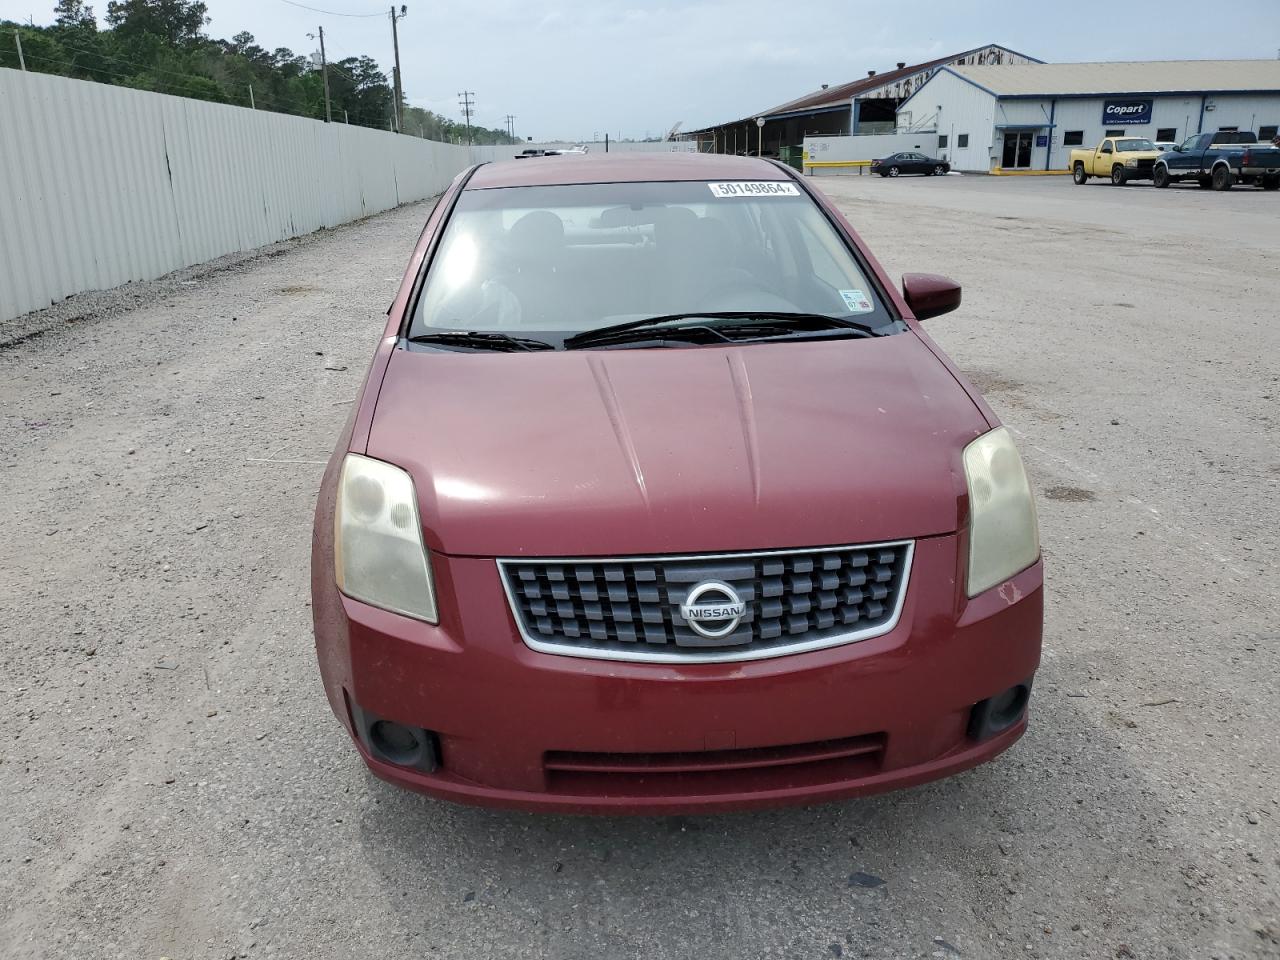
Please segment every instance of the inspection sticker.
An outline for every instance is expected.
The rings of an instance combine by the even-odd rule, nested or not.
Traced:
[[[749,196],[800,196],[800,191],[794,183],[770,181],[740,181],[738,182],[721,182],[708,184],[714,196],[721,198],[729,198]]]
[[[874,307],[862,290],[854,289],[852,290],[840,290],[839,292],[848,310],[854,313],[862,313],[874,311]]]

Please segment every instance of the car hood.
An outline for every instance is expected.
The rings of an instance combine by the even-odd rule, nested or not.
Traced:
[[[407,469],[414,478],[428,547],[447,554],[478,556],[596,556],[752,550],[880,541],[955,532],[964,491],[960,451],[989,425],[948,369],[912,331],[886,337],[714,347],[499,353],[395,350],[381,386],[366,453]]]

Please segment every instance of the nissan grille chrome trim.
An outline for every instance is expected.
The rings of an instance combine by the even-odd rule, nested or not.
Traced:
[[[667,664],[740,662],[766,659],[831,648],[874,638],[891,632],[899,622],[908,591],[915,541],[887,541],[878,543],[735,553],[625,557],[531,558],[501,558],[497,562],[513,619],[526,646],[537,652],[592,659]],[[755,558],[870,550],[884,547],[904,550],[894,604],[888,617],[870,626],[829,636],[759,649],[719,649],[714,651],[680,647],[676,653],[637,641],[635,651],[602,649],[567,643],[549,642],[530,633],[514,592],[510,574],[510,566],[593,564],[666,563],[709,560],[738,560]],[[730,634],[749,610],[741,600],[727,599],[722,603],[696,605],[698,616],[693,619],[686,617],[692,630],[704,637],[717,638]],[[724,618],[709,616],[710,611],[739,605],[744,608],[725,629],[708,632],[698,620],[705,618],[714,622]],[[695,586],[688,596],[693,599],[696,591],[713,587],[726,591],[729,598],[738,598],[737,591],[720,581],[708,580]],[[672,605],[683,615],[686,602]]]

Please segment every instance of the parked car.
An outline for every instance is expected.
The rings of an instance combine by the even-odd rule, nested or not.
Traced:
[[[1022,736],[1042,645],[1042,569],[1033,497],[1011,433],[919,324],[961,304],[960,286],[930,274],[906,274],[900,293],[840,212],[791,168],[760,159],[698,154],[592,154],[572,164],[487,163],[461,174],[436,205],[416,246],[349,420],[325,471],[316,508],[312,559],[314,627],[325,693],[366,763],[382,779],[449,800],[538,810],[649,813],[722,810],[828,800],[927,782],[992,759]]]
[[[871,160],[871,172],[879,174],[883,177],[897,177],[903,174],[944,175],[951,170],[948,162],[927,156],[921,153],[903,152],[884,158]]]
[[[1280,190],[1280,148],[1258,143],[1255,133],[1243,131],[1221,131],[1189,137],[1173,151],[1161,155],[1153,170],[1154,186],[1161,188],[1192,178],[1203,188],[1227,190],[1237,183],[1260,185],[1265,190]]]
[[[1115,185],[1123,185],[1134,180],[1151,180],[1153,166],[1160,153],[1149,139],[1134,137],[1106,137],[1093,149],[1072,149],[1069,155],[1069,164],[1076,185],[1084,185],[1092,177],[1107,177]]]
[[[527,159],[545,156],[579,155],[588,153],[589,148],[583,145],[566,148],[552,148],[548,149],[538,148],[529,148],[516,155],[513,159]]]

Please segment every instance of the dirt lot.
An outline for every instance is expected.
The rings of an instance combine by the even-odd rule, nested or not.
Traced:
[[[1039,495],[1049,586],[1046,645],[1029,736],[998,762],[952,780],[886,797],[802,810],[724,817],[616,820],[517,815],[454,807],[396,791],[365,774],[321,694],[309,631],[307,572],[312,497],[426,207],[408,207],[238,265],[75,300],[1,331],[27,338],[0,351],[0,725],[0,955],[6,958],[605,958],[906,957],[1255,958],[1280,956],[1280,345],[1280,195],[1071,185],[1065,178],[823,179],[890,269],[946,272],[966,284],[966,307],[928,325],[1018,433]]]

